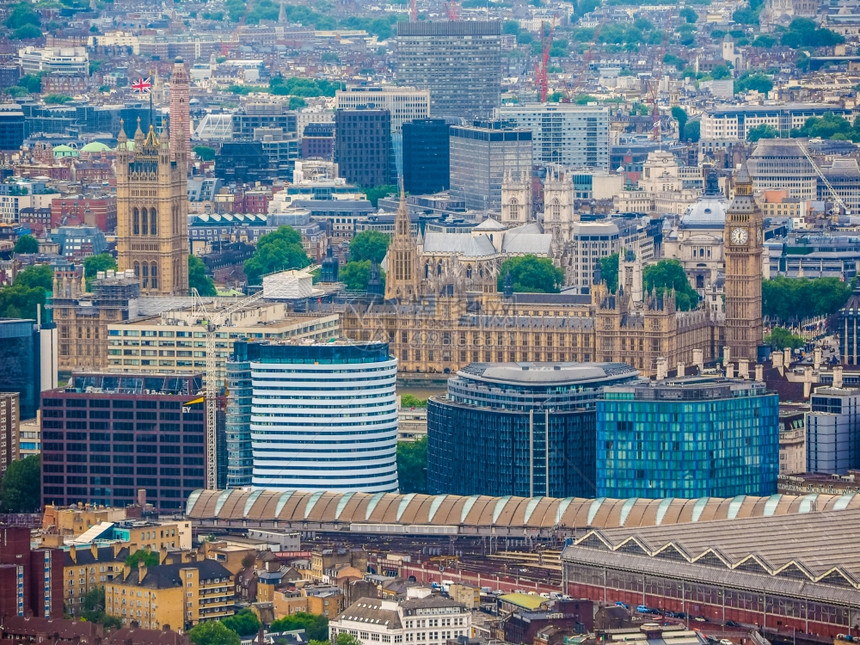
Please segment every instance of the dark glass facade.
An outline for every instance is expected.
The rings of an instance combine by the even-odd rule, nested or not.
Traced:
[[[40,346],[38,332],[34,321],[17,319],[0,320],[0,392],[17,392],[20,396],[20,419],[34,419],[39,406],[40,386]]]
[[[337,110],[335,114],[335,145],[334,156],[340,175],[348,182],[363,186],[380,186],[394,183],[394,163],[393,144],[391,136],[391,116],[389,110],[356,109],[358,110]]]
[[[138,489],[145,489],[148,502],[161,512],[179,512],[191,491],[205,486],[206,432],[201,376],[86,373],[74,375],[67,388],[43,392],[42,449],[43,470],[42,481],[43,503],[61,506],[84,502],[123,507],[135,502]]]
[[[443,119],[420,119],[403,124],[403,173],[405,190],[412,194],[429,194],[449,189],[449,124]]]
[[[638,378],[638,373],[628,365],[611,363],[504,363],[500,364],[472,364],[449,380],[446,398],[431,398],[428,404],[428,484],[430,493],[443,494],[506,496],[592,497],[595,493],[596,428],[595,406],[604,386],[629,382]]]
[[[766,392],[764,383],[735,380],[695,378],[662,383],[648,383],[608,388],[597,405],[597,496],[614,497],[667,498],[732,497],[738,495],[768,496],[775,493],[779,466],[778,423],[778,395]]]

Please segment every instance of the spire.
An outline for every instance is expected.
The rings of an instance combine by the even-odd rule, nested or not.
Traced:
[[[124,124],[124,119],[120,119],[120,124],[119,133],[117,139],[118,144],[126,144],[128,140],[127,133],[126,135]]]
[[[752,180],[749,174],[746,163],[744,163],[738,172],[735,179],[735,195],[752,195],[753,189]]]
[[[137,126],[134,137],[135,146],[136,148],[144,144],[145,136],[141,128],[141,119],[138,115],[137,120]]]
[[[284,27],[287,23],[287,18],[285,0],[280,0],[280,6],[278,18],[278,24]]]

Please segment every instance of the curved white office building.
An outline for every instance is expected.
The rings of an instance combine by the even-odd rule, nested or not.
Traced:
[[[398,490],[396,458],[397,412],[395,393],[397,362],[389,353],[388,343],[339,343],[291,345],[261,343],[235,343],[236,360],[247,361],[251,371],[252,393],[250,428],[253,457],[252,487],[259,489],[280,490],[394,492]]]

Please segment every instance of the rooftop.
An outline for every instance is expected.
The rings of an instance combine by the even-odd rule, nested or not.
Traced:
[[[625,363],[597,363],[553,362],[541,363],[522,362],[518,363],[472,363],[457,373],[467,377],[477,377],[483,380],[512,384],[530,384],[586,382],[613,376],[628,374],[632,376],[638,375],[636,370]]]

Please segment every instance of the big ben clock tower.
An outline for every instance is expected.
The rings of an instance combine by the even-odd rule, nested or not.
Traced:
[[[735,195],[727,210],[724,234],[725,262],[725,303],[726,309],[725,344],[730,348],[732,357],[756,360],[758,347],[763,341],[762,318],[762,248],[763,226],[762,215],[754,199],[752,182],[744,164],[735,178]]]

